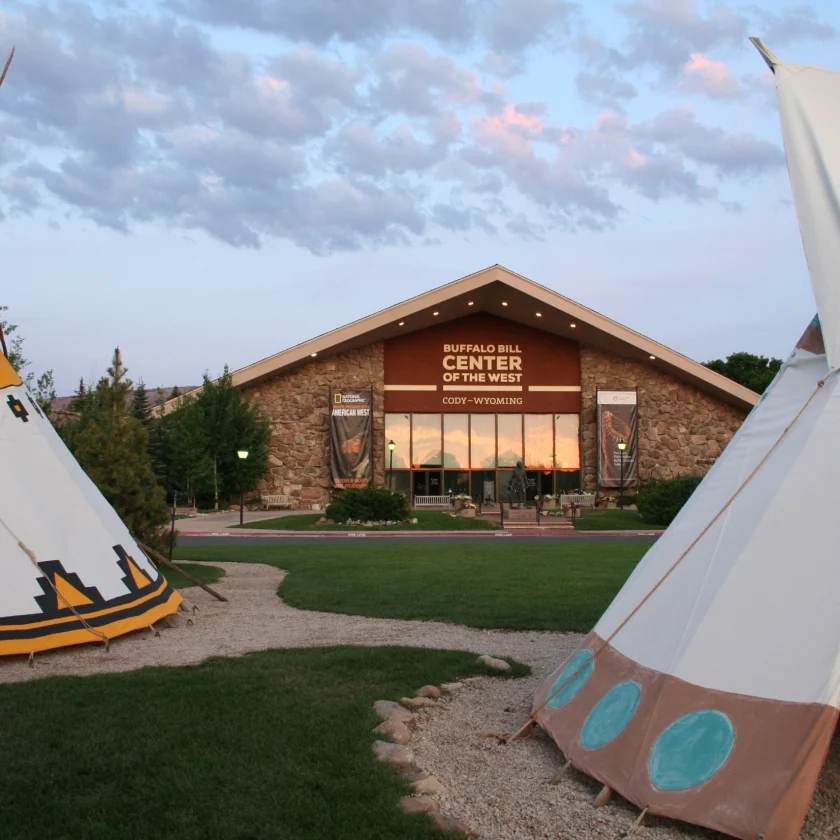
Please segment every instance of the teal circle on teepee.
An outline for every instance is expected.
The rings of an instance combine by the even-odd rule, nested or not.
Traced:
[[[669,725],[660,735],[651,749],[648,766],[651,781],[656,788],[662,791],[681,791],[696,787],[711,779],[723,766],[730,756],[735,744],[736,731],[729,717],[719,711],[706,709],[689,713]]]
[[[550,709],[560,708],[572,700],[582,689],[591,676],[594,670],[593,653],[589,650],[581,650],[576,653],[557,677],[547,695],[548,699],[545,705]]]
[[[606,693],[593,708],[583,725],[581,733],[581,743],[585,750],[599,749],[612,741],[622,733],[634,716],[641,700],[642,688],[637,682],[629,681],[615,686]]]

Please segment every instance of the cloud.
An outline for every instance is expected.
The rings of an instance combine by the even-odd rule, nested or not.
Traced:
[[[750,7],[750,11],[754,16],[759,24],[762,39],[774,47],[787,45],[798,40],[830,40],[837,37],[837,29],[833,26],[820,22],[814,9],[804,4],[784,11],[780,16],[756,6]]]
[[[543,101],[520,102],[503,84],[486,79],[456,50],[408,40],[406,30],[419,27],[438,1],[387,4],[383,33],[399,26],[400,39],[389,38],[371,49],[321,50],[297,43],[258,55],[218,47],[209,28],[171,15],[160,17],[135,13],[121,4],[99,15],[82,3],[57,1],[55,6],[19,2],[0,18],[0,41],[24,43],[0,102],[0,215],[78,216],[128,235],[141,223],[184,232],[200,231],[236,247],[256,248],[273,239],[284,239],[317,254],[433,240],[441,231],[507,233],[532,240],[555,228],[604,230],[619,224],[633,202],[678,200],[728,206],[725,182],[769,173],[784,163],[780,148],[747,134],[732,134],[701,122],[689,108],[669,108],[641,123],[622,111],[638,92],[621,69],[633,56],[582,33],[573,46],[586,65],[575,81],[582,94],[605,109],[593,122],[565,126]],[[512,1],[466,3],[451,5],[457,31],[460,13],[466,15],[465,32],[477,55],[509,55],[524,65],[524,46],[542,38],[566,37],[577,13],[570,3],[528,0],[533,19],[519,24]],[[636,27],[654,27],[675,14],[673,29],[682,45],[717,42],[728,31],[727,16],[698,15],[691,4],[626,3],[622,15]],[[723,97],[734,83],[726,68],[698,46],[683,56],[674,78]],[[286,27],[317,27],[327,41],[364,30],[368,7],[321,21],[311,15],[334,8],[327,0],[317,0],[312,7],[298,4]],[[263,16],[267,22],[287,3],[214,4],[201,4],[207,15]],[[706,34],[687,36],[697,26]]]
[[[732,76],[730,69],[725,63],[711,59],[700,53],[693,53],[683,69],[684,82],[686,89],[703,94],[713,99],[739,99],[745,96],[746,92],[742,87]]]

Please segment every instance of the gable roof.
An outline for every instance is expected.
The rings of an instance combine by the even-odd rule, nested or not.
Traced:
[[[740,408],[749,410],[760,399],[757,394],[679,353],[500,265],[494,265],[331,331],[233,372],[232,381],[236,387],[249,386],[292,369],[314,356],[342,353],[369,344],[483,311],[650,365]]]

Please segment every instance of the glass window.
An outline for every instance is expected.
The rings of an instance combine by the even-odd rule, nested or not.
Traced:
[[[465,414],[444,414],[443,419],[443,467],[448,468],[467,468],[469,464],[469,416]]]
[[[411,474],[408,470],[395,470],[391,473],[386,475],[386,486],[393,491],[402,493],[407,496],[410,496],[411,484],[410,480]]]
[[[494,504],[496,501],[496,472],[493,470],[479,470],[470,473],[471,481],[471,493],[473,497],[485,504]]]
[[[498,438],[498,466],[514,467],[518,461],[523,461],[522,446],[522,414],[498,414],[497,418],[498,428],[497,434]]]
[[[555,419],[555,450],[556,468],[563,470],[580,470],[580,462],[579,429],[579,414],[556,414]]]
[[[415,469],[431,466],[440,466],[442,461],[441,420],[441,414],[413,414],[412,419],[412,465]]]
[[[470,473],[465,471],[455,471],[447,470],[444,474],[444,489],[445,493],[455,495],[471,495],[470,490]]]
[[[530,468],[553,468],[553,427],[551,415],[535,415],[525,414],[524,419],[525,445],[525,467]]]
[[[390,469],[392,464],[394,469],[401,469],[408,468],[410,464],[410,419],[408,414],[385,414],[385,469]],[[392,462],[387,445],[389,441],[393,441],[395,445]]]
[[[496,468],[496,416],[491,414],[472,414],[470,418],[471,464],[472,469],[479,469]]]

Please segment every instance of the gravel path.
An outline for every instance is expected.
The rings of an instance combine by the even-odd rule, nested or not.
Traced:
[[[186,591],[187,599],[198,607],[194,625],[162,630],[159,638],[143,631],[115,640],[108,655],[94,645],[37,655],[34,669],[22,658],[0,660],[0,683],[25,681],[53,675],[83,675],[126,671],[148,666],[195,664],[213,656],[236,656],[256,650],[334,645],[395,645],[464,650],[512,657],[531,666],[534,675],[524,680],[470,679],[459,693],[417,713],[412,746],[419,766],[438,777],[446,789],[440,797],[442,811],[460,817],[486,840],[535,840],[539,838],[562,838],[566,840],[605,840],[622,837],[638,815],[638,810],[615,796],[606,808],[594,809],[591,802],[601,786],[583,774],[570,770],[556,786],[548,783],[562,762],[555,744],[538,729],[534,738],[504,747],[483,732],[514,732],[525,720],[531,703],[523,702],[515,712],[504,712],[505,708],[532,694],[538,682],[578,645],[581,636],[560,633],[491,631],[433,622],[396,621],[298,610],[286,605],[275,594],[286,573],[266,565],[217,563],[227,574],[216,587],[231,600],[223,604],[196,587]],[[840,735],[834,740],[801,840],[840,840]],[[633,835],[634,840],[713,840],[724,836],[681,823],[653,818]]]

